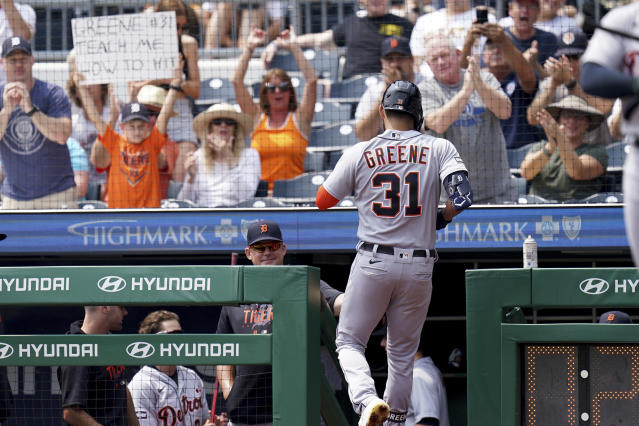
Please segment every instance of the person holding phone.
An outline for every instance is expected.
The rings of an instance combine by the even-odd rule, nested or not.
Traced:
[[[472,24],[480,18],[485,22],[497,22],[495,17],[484,5],[473,8],[470,0],[446,0],[446,7],[420,17],[417,21],[410,40],[410,46],[414,59],[416,69],[426,78],[433,75],[426,61],[426,52],[425,41],[429,36],[444,35],[452,39],[457,49],[464,48],[465,36]],[[482,36],[476,46],[471,46],[472,53],[477,54],[481,53],[485,40]]]

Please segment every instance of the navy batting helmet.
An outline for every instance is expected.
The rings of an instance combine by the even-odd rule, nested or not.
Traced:
[[[384,110],[394,110],[404,112],[412,116],[415,124],[415,130],[420,130],[423,122],[423,112],[421,102],[421,95],[417,86],[411,82],[402,80],[397,80],[390,84],[386,89],[383,96],[382,103]]]

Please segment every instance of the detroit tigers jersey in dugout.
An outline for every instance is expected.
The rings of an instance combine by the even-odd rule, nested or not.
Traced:
[[[132,397],[140,426],[199,426],[204,424],[210,415],[202,380],[193,370],[182,366],[176,366],[176,380],[150,366],[144,366],[133,378],[128,387]]]

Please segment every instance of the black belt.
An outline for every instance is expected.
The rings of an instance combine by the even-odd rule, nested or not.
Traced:
[[[392,255],[395,253],[395,248],[391,246],[381,245],[377,245],[377,253]],[[366,242],[363,242],[359,248],[366,251],[373,251],[375,244]],[[413,257],[428,257],[427,251],[422,249],[413,250]]]

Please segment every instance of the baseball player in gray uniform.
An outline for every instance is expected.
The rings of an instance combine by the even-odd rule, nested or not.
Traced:
[[[194,370],[179,365],[175,366],[145,366],[136,373],[128,387],[131,394],[140,426],[197,426],[214,425],[209,420],[210,414],[202,380]],[[152,312],[145,317],[140,326],[139,334],[167,334],[182,333],[178,315],[172,312],[162,310]]]
[[[385,91],[379,110],[386,131],[369,141],[359,143],[345,151],[334,170],[317,192],[316,204],[321,209],[327,209],[354,191],[359,218],[357,254],[351,269],[338,326],[336,342],[339,361],[349,386],[349,395],[354,408],[360,416],[359,426],[381,425],[386,420],[391,424],[404,424],[409,403],[412,383],[413,358],[417,348],[431,297],[433,267],[438,255],[435,250],[436,230],[442,228],[457,214],[472,204],[472,193],[466,169],[453,144],[448,141],[419,133],[423,120],[420,91],[413,83],[399,80],[392,83]],[[385,312],[387,317],[388,378],[383,400],[378,397],[364,353],[370,334]],[[449,197],[444,208],[437,210],[442,181]]]
[[[631,142],[631,149],[624,164],[623,190],[625,201],[625,208],[624,212],[627,236],[631,246],[635,265],[639,266],[639,192],[636,187],[639,183],[639,3],[635,2],[624,6],[618,7],[607,13],[601,22],[601,28],[596,30],[582,58],[581,86],[587,93],[606,98],[621,98],[622,102],[623,119],[621,129]]]

